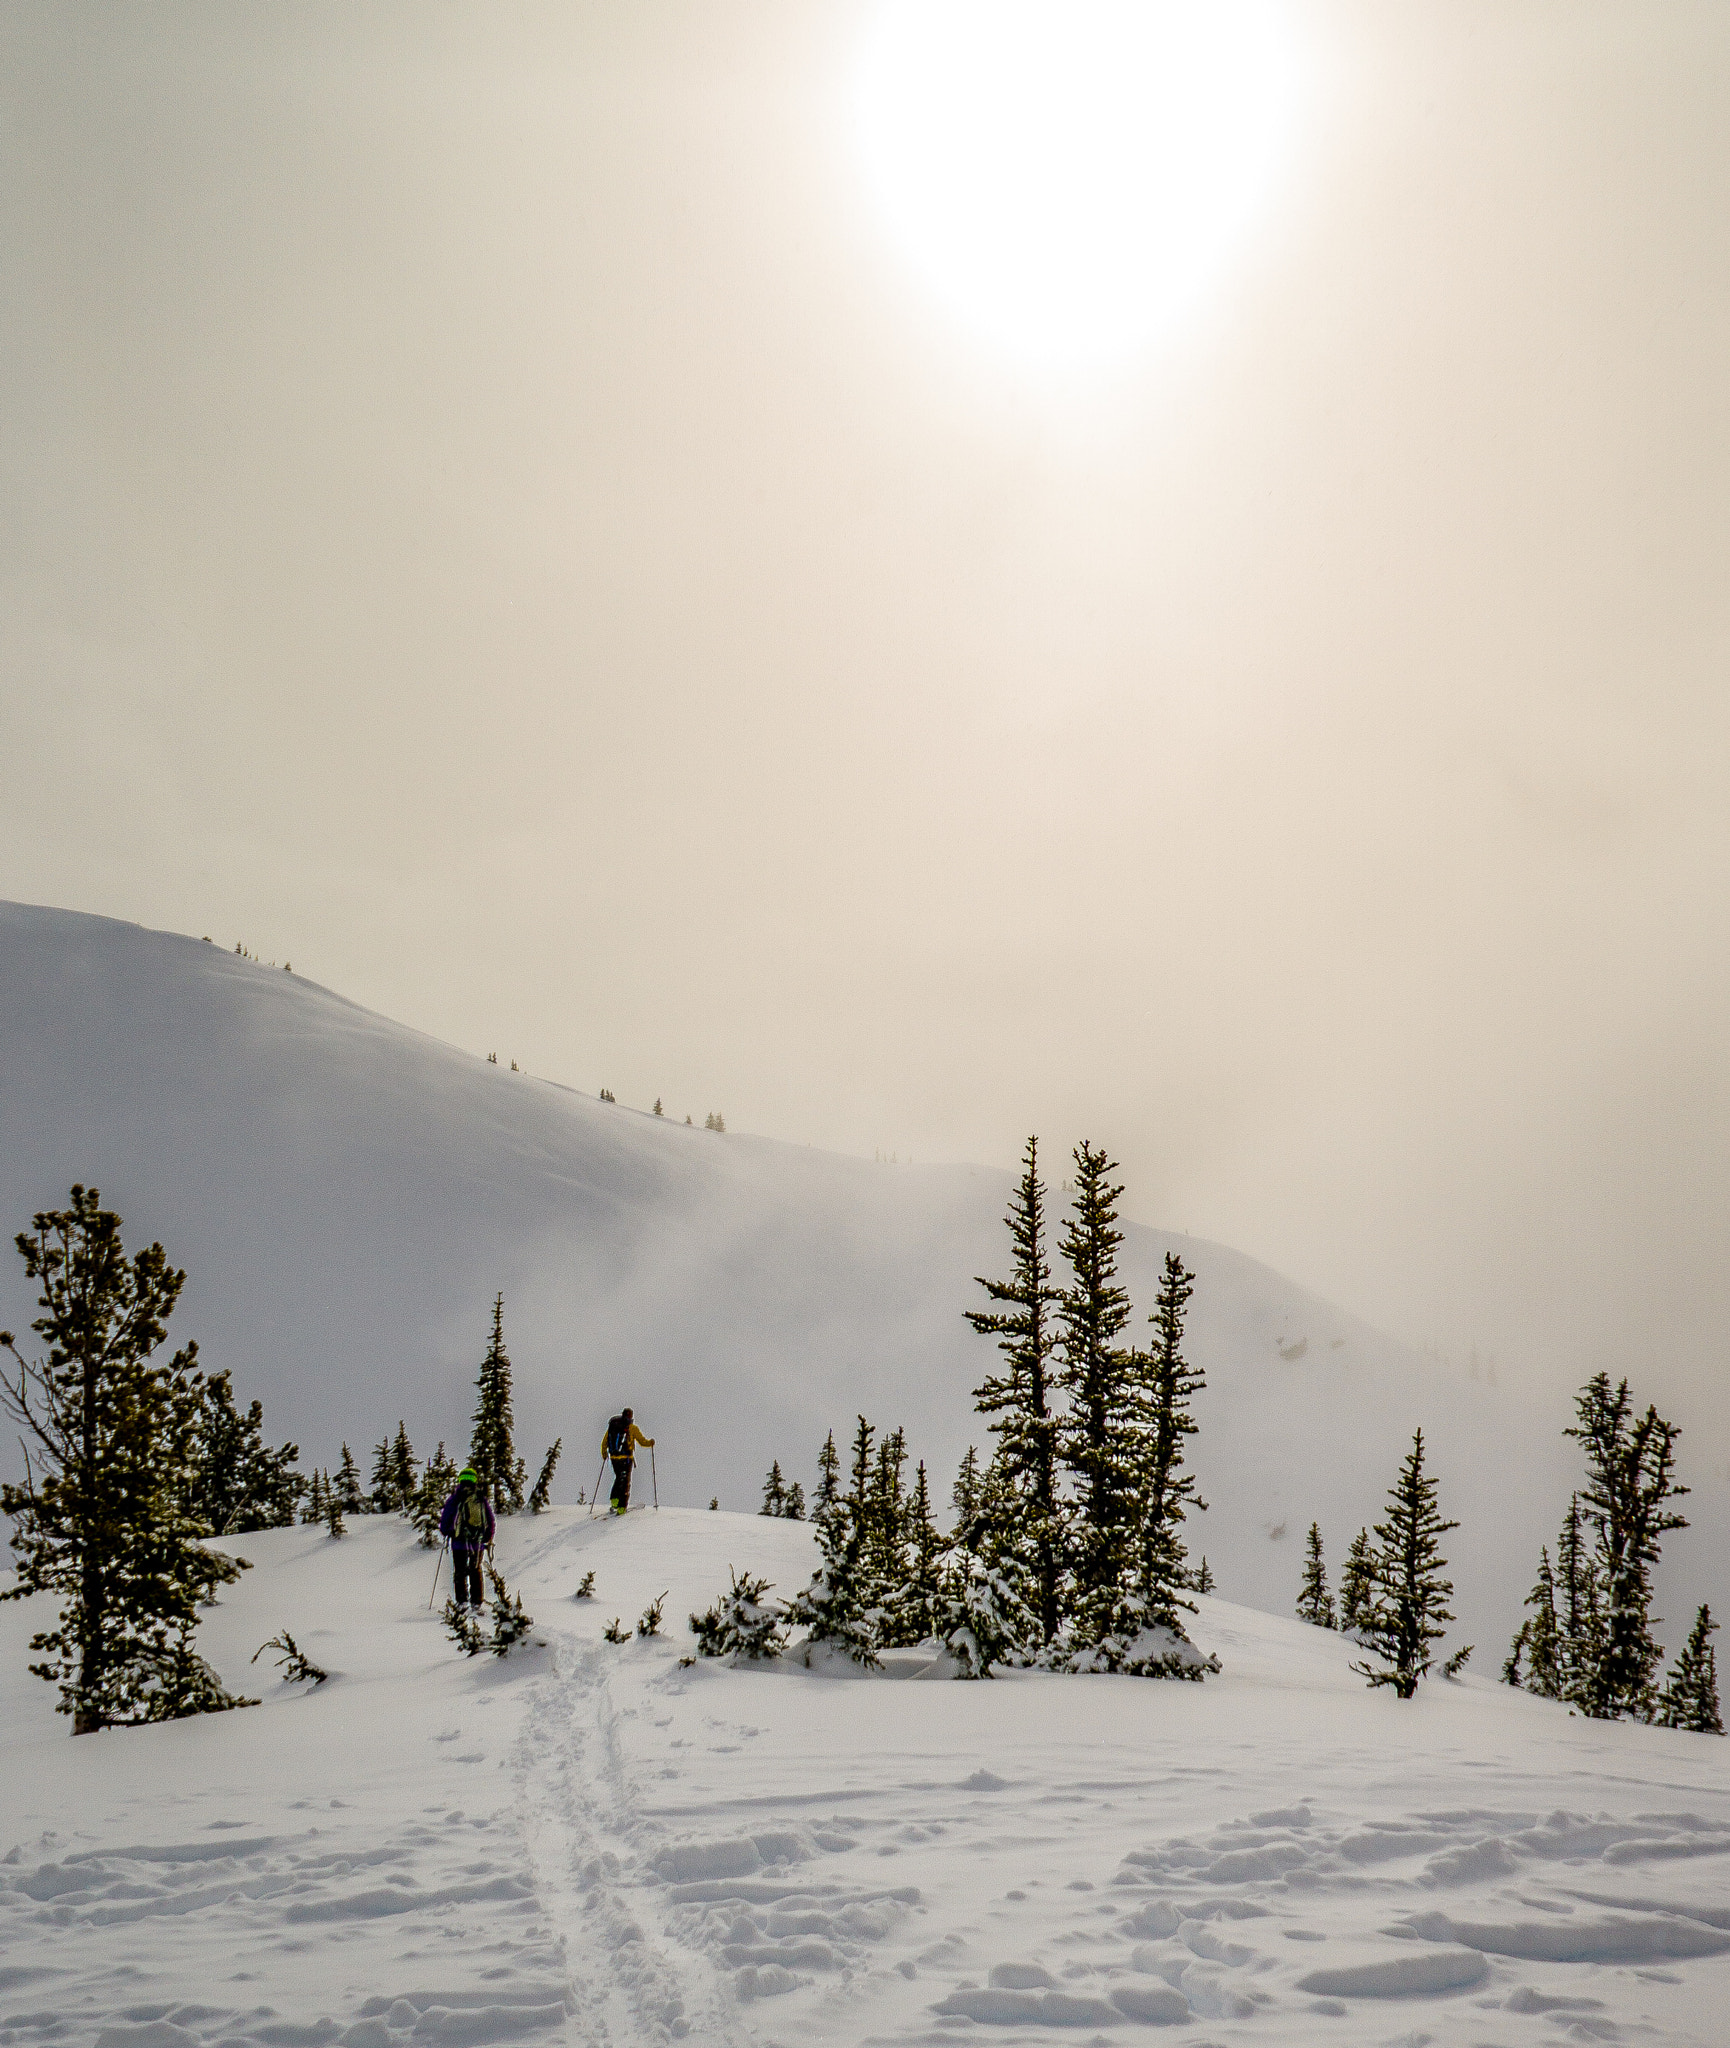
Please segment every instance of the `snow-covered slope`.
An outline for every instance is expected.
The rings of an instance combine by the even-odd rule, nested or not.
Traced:
[[[807,1479],[826,1428],[844,1436],[857,1409],[907,1430],[943,1496],[967,1441],[985,1441],[969,1395],[992,1354],[962,1318],[981,1299],[972,1276],[1003,1269],[1007,1174],[970,1166],[892,1166],[675,1124],[495,1066],[365,1011],[318,986],[204,943],[79,914],[0,904],[0,1221],[8,1235],[77,1180],[98,1185],[136,1242],[158,1237],[190,1276],[174,1334],[191,1336],[310,1458],[329,1463],[345,1438],[359,1455],[402,1416],[423,1451],[439,1436],[461,1448],[494,1290],[504,1290],[520,1433],[530,1454],[563,1435],[562,1498],[593,1483],[603,1419],[628,1400],[654,1435],[663,1500],[751,1507],[771,1457]],[[1145,1313],[1164,1251],[1175,1245],[1198,1274],[1191,1351],[1209,1374],[1195,1456],[1211,1511],[1195,1528],[1224,1594],[1277,1611],[1290,1610],[1308,1521],[1320,1517],[1336,1571],[1352,1531],[1377,1511],[1415,1424],[1429,1432],[1446,1508],[1464,1523],[1453,1549],[1463,1628],[1491,1655],[1511,1631],[1542,1538],[1552,1533],[1567,1498],[1566,1404],[1519,1410],[1510,1391],[1412,1353],[1231,1249],[1137,1226],[1127,1236],[1125,1273]],[[0,1322],[22,1329],[33,1310],[18,1264],[0,1261]],[[1076,1133],[1045,1133],[1054,1178]]]
[[[434,1560],[395,1519],[360,1522],[340,1545],[313,1529],[272,1532],[236,1546],[256,1564],[208,1618],[202,1641],[228,1680],[263,1694],[258,1710],[72,1742],[22,1663],[29,1613],[0,1606],[0,2041],[120,2048],[411,2048],[500,2043],[704,2044],[1133,2041],[1163,2023],[1210,2044],[1534,2044],[1642,2040],[1689,2048],[1721,2043],[1730,1995],[1730,1745],[1710,1737],[1590,1723],[1480,1679],[1428,1685],[1410,1705],[1364,1688],[1339,1637],[1208,1599],[1194,1631],[1225,1667],[1204,1685],[1019,1674],[972,1686],[678,1666],[686,1613],[722,1587],[728,1563],[795,1585],[812,1559],[802,1526],[685,1509],[599,1522],[558,1510],[502,1525],[500,1556],[536,1618],[539,1643],[505,1661],[460,1659],[427,1609]],[[247,1658],[284,1626],[333,1678],[302,1696]],[[666,1592],[667,1638],[607,1644],[601,1630]],[[599,1599],[570,1597],[590,1569]]]

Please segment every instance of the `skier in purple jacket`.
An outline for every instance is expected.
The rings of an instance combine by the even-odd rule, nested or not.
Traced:
[[[475,1469],[465,1466],[441,1510],[439,1529],[451,1548],[455,1586],[453,1597],[459,1607],[465,1604],[478,1608],[483,1604],[481,1554],[493,1544],[496,1525],[495,1514]]]

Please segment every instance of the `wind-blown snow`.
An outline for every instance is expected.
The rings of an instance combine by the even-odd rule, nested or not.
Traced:
[[[361,1520],[341,1544],[304,1528],[244,1539],[255,1566],[208,1616],[202,1642],[231,1686],[251,1681],[264,1705],[222,1717],[69,1741],[46,1687],[22,1674],[27,1609],[0,1610],[0,2041],[122,2048],[423,2048],[423,2044],[702,2043],[1132,2042],[1167,2024],[1190,2044],[1535,2044],[1637,2040],[1716,2048],[1730,1996],[1730,1746],[1714,1738],[1592,1722],[1478,1679],[1428,1685],[1410,1705],[1363,1687],[1338,1636],[1206,1599],[1194,1632],[1225,1668],[1203,1685],[1015,1673],[987,1683],[834,1682],[800,1668],[680,1667],[685,1617],[747,1568],[792,1590],[814,1559],[805,1526],[687,1509],[592,1521],[568,1509],[501,1524],[500,1557],[536,1619],[533,1644],[504,1662],[458,1658],[427,1605],[435,1563],[397,1519]],[[246,1659],[285,1625],[333,1678],[304,1695]],[[667,1637],[608,1645],[601,1630],[666,1593]],[[590,1569],[598,1598],[570,1597]]]

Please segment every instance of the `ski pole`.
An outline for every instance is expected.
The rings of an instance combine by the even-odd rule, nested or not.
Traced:
[[[653,1504],[658,1513],[658,1479],[656,1471],[654,1447],[651,1443],[651,1471]]]
[[[429,1597],[428,1608],[430,1612],[436,1593],[439,1575],[442,1565],[446,1544],[441,1542],[439,1555],[435,1563],[435,1576],[432,1591]]]
[[[606,1457],[603,1451],[603,1456],[591,1494],[589,1519],[593,1519],[599,1495],[599,1489],[606,1462]]]

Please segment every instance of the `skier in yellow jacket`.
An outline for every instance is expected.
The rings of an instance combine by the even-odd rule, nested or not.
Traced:
[[[610,1497],[612,1513],[623,1515],[628,1509],[635,1446],[652,1448],[655,1440],[643,1434],[634,1423],[632,1408],[626,1407],[608,1423],[603,1445],[604,1454],[612,1461],[614,1479]]]

